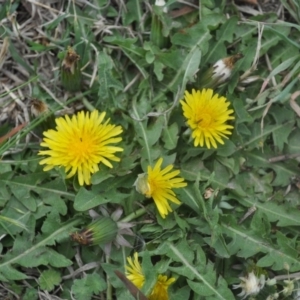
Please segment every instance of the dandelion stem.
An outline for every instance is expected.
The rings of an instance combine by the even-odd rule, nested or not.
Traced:
[[[113,299],[112,296],[112,285],[111,285],[109,276],[107,276],[107,283],[106,298],[107,300],[111,300]],[[110,264],[108,263],[110,263],[110,258],[107,254],[106,259],[106,263]]]
[[[83,97],[82,101],[85,107],[90,111],[96,110],[95,109],[95,107],[86,99],[88,98]]]
[[[128,222],[132,221],[132,220],[137,218],[141,216],[146,213],[146,209],[145,208],[141,208],[139,209],[134,212],[133,212],[127,216],[123,219],[122,218],[121,222]]]

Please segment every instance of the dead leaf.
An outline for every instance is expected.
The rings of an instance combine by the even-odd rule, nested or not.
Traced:
[[[24,128],[27,123],[22,123],[24,124],[21,124],[18,126],[14,128],[9,132],[3,136],[1,137],[0,138],[0,144],[5,141],[9,138],[11,137],[17,133],[23,128]]]
[[[258,4],[257,0],[239,0],[236,2],[241,2],[252,5],[258,5]]]
[[[148,300],[148,299],[133,283],[128,279],[127,278],[124,274],[117,270],[114,271],[118,277],[124,284],[127,288],[133,297],[138,300]]]
[[[188,6],[185,6],[179,9],[174,10],[169,13],[172,18],[176,18],[181,16],[184,15],[185,15],[195,10],[196,10],[196,8]]]
[[[298,92],[293,93],[290,100],[290,104],[292,108],[296,113],[300,118],[300,108],[298,104],[296,103],[295,99],[300,95],[300,91],[296,91]]]

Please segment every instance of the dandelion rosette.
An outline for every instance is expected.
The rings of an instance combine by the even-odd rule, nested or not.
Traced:
[[[111,169],[113,167],[110,161],[120,161],[120,158],[115,156],[115,152],[122,152],[124,149],[112,145],[120,142],[122,138],[117,136],[121,134],[123,130],[120,126],[109,124],[109,119],[104,122],[105,112],[100,113],[96,110],[92,112],[79,112],[71,118],[67,115],[56,119],[56,130],[52,129],[44,132],[44,139],[40,146],[49,148],[49,150],[43,150],[39,151],[38,155],[49,156],[40,161],[41,166],[45,164],[44,171],[50,170],[56,166],[64,167],[68,179],[78,173],[78,180],[80,185],[91,184],[91,175],[99,170],[99,164],[102,163]]]
[[[233,128],[233,126],[227,124],[226,122],[234,119],[233,110],[228,108],[230,104],[225,97],[221,97],[217,94],[213,94],[213,89],[194,90],[194,88],[190,94],[187,90],[185,93],[185,100],[180,101],[183,109],[183,113],[187,120],[187,123],[191,129],[195,147],[199,146],[203,147],[205,145],[209,149],[212,147],[217,149],[217,143],[224,144],[223,139],[230,135]]]
[[[187,184],[182,177],[176,177],[181,171],[177,170],[172,171],[174,165],[169,165],[162,170],[161,167],[163,160],[161,157],[156,163],[154,167],[148,166],[147,174],[140,174],[134,184],[138,192],[144,195],[148,198],[152,198],[153,199],[162,218],[165,218],[172,209],[169,204],[169,200],[170,201],[176,204],[182,204],[176,197],[176,193],[171,189],[185,187]]]
[[[143,286],[145,282],[145,277],[143,273],[141,265],[139,262],[138,258],[138,254],[139,253],[135,252],[133,258],[131,257],[127,257],[127,260],[128,264],[126,267],[126,276],[137,288],[141,289]],[[169,299],[168,294],[168,288],[175,280],[176,279],[172,277],[168,279],[168,277],[162,274],[158,275],[157,280],[149,296],[148,297],[149,300],[167,300]]]

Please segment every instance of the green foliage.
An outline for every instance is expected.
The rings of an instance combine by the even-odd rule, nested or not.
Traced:
[[[59,284],[61,281],[61,277],[60,273],[54,270],[47,270],[42,272],[39,278],[39,282],[40,288],[44,290],[49,291],[53,290],[55,286]]]
[[[238,284],[254,270],[278,281],[273,285],[262,288],[258,295],[247,295],[247,299],[264,299],[278,291],[280,299],[297,299],[299,261],[299,232],[300,222],[299,199],[300,178],[299,173],[300,144],[299,99],[296,93],[300,90],[299,74],[300,6],[298,0],[281,0],[282,10],[268,11],[262,2],[262,13],[254,14],[256,6],[249,8],[222,0],[205,0],[198,3],[166,1],[167,12],[150,1],[92,1],[59,1],[38,5],[33,2],[28,6],[24,1],[6,1],[0,5],[1,36],[3,40],[0,58],[2,90],[0,105],[0,280],[8,299],[17,296],[23,300],[51,299],[135,299],[114,271],[126,274],[127,258],[138,252],[145,283],[141,289],[145,295],[151,294],[160,274],[176,280],[168,289],[169,300],[240,299],[241,288],[234,290],[232,284]],[[39,164],[43,124],[47,117],[70,115],[79,110],[104,110],[110,123],[122,126],[122,142],[116,146],[124,148],[119,161],[112,161],[112,168],[99,162],[99,171],[91,175],[91,185],[79,186],[77,176],[67,179],[63,165],[45,172]],[[218,71],[214,64],[239,53],[242,58],[232,64],[229,79],[217,84],[214,92],[226,98],[234,112],[234,119],[227,123],[235,128],[217,149],[195,147],[191,132],[183,115],[180,100],[184,99],[184,92],[202,88],[201,79],[212,80],[211,75]],[[171,212],[163,220],[153,200],[136,191],[134,184],[139,174],[145,173],[162,157],[164,166],[173,165],[187,183],[187,187],[172,189],[181,204],[170,203]],[[87,226],[96,219],[108,217],[114,224],[113,241],[106,244],[84,242],[91,237]],[[67,46],[73,46],[80,57],[80,64],[76,67],[79,77],[63,86],[59,79],[62,75],[60,68]],[[33,116],[30,112],[32,98],[40,99],[49,109],[48,114]],[[284,295],[286,284],[283,280],[293,278],[295,286],[290,295]],[[82,240],[75,242],[69,236],[80,232]]]
[[[72,292],[78,300],[87,300],[91,299],[91,298],[94,293],[97,294],[102,291],[106,288],[106,284],[104,280],[100,276],[100,275],[95,273],[93,274],[89,274],[84,278],[75,280],[73,285],[72,286]]]

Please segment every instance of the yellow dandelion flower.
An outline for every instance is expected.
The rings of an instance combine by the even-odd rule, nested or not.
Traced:
[[[80,185],[91,184],[91,175],[99,170],[98,164],[102,163],[108,167],[112,168],[112,163],[108,160],[115,161],[121,160],[113,154],[124,150],[120,147],[116,147],[111,145],[119,142],[123,139],[117,136],[123,132],[121,126],[109,124],[109,119],[103,122],[106,112],[99,113],[96,109],[92,112],[79,112],[71,118],[67,115],[56,119],[56,130],[51,129],[43,133],[44,139],[40,146],[49,148],[49,150],[42,150],[37,154],[49,156],[40,161],[41,166],[45,164],[44,171],[48,171],[56,166],[64,167],[67,174],[67,179],[78,173],[78,180]]]
[[[126,266],[126,276],[137,288],[141,289],[145,282],[145,278],[143,273],[142,268],[139,262],[138,258],[138,254],[136,251],[134,254],[133,260],[132,257],[127,257],[128,266]]]
[[[230,135],[233,128],[234,127],[225,123],[229,120],[233,120],[235,117],[230,115],[235,112],[228,108],[230,104],[225,97],[221,97],[217,94],[213,94],[213,89],[204,89],[201,91],[193,89],[191,95],[187,90],[185,93],[185,101],[181,100],[182,107],[184,116],[187,118],[187,122],[192,131],[192,136],[194,139],[194,145],[196,148],[199,144],[202,148],[205,143],[207,148],[217,148],[217,143],[224,144],[223,138],[228,138],[227,135]]]
[[[138,254],[136,251],[134,254],[133,260],[132,257],[127,257],[127,261],[129,265],[126,266],[126,276],[137,288],[141,289],[143,286],[145,282],[145,277],[143,273],[141,265],[139,262],[138,258]],[[168,277],[164,275],[158,275],[157,281],[156,282],[149,296],[148,297],[149,300],[167,300],[169,299],[168,294],[168,288],[175,280],[176,279],[172,277],[168,279]]]
[[[159,275],[156,283],[151,293],[148,298],[150,300],[167,300],[169,299],[168,294],[168,288],[175,280],[176,279],[172,277],[168,279],[168,277],[164,275]]]
[[[153,199],[162,218],[164,218],[170,212],[172,212],[172,208],[170,206],[168,201],[178,204],[182,203],[176,198],[176,195],[172,189],[177,188],[185,187],[187,185],[182,177],[176,177],[181,171],[177,170],[172,171],[174,165],[169,165],[162,170],[161,167],[163,160],[161,157],[156,163],[154,167],[148,166],[147,174],[140,174],[137,179],[134,185],[135,185],[138,192],[144,195],[148,198],[153,198]]]

